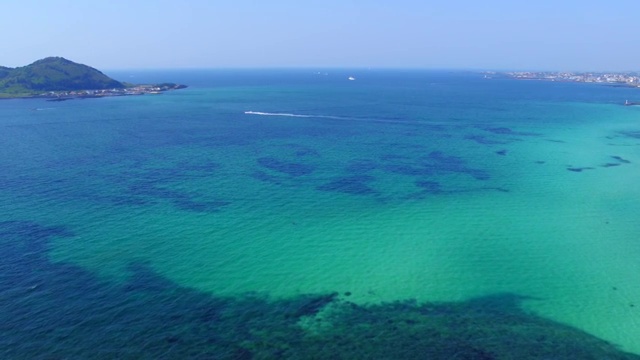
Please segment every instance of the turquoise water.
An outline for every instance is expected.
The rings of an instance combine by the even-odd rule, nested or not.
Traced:
[[[290,358],[316,355],[332,335],[346,338],[344,346],[364,357],[367,350],[403,359],[396,346],[383,347],[378,337],[358,336],[363,321],[380,334],[394,327],[354,315],[354,310],[430,325],[417,333],[434,341],[433,332],[459,334],[449,324],[473,317],[462,336],[441,337],[436,346],[410,339],[417,330],[384,336],[411,349],[441,349],[433,356],[447,358],[467,348],[470,358],[481,358],[478,351],[492,358],[536,358],[578,349],[593,355],[591,344],[603,340],[623,351],[640,354],[640,246],[638,242],[640,203],[640,108],[619,106],[625,100],[640,96],[637,90],[594,85],[485,79],[479,74],[413,71],[243,71],[135,72],[114,74],[119,79],[134,82],[172,81],[191,85],[188,89],[152,96],[78,100],[56,103],[37,100],[0,101],[0,213],[3,253],[10,254],[2,262],[2,346],[10,358],[31,358],[49,353],[61,358],[114,357]],[[490,302],[491,321],[475,319],[477,299],[497,299]],[[536,346],[527,347],[531,334],[542,323],[545,334],[536,334]],[[562,330],[576,343],[560,346]],[[509,318],[509,331],[494,326]],[[453,319],[451,323],[430,323],[434,319]]]

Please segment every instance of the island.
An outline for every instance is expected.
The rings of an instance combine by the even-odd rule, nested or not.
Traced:
[[[172,83],[150,84],[133,84],[120,82],[109,77],[92,67],[74,62],[61,57],[47,57],[26,66],[14,68],[0,66],[0,99],[23,98],[45,98],[50,101],[62,101],[74,99],[95,98],[118,96],[154,94],[159,94],[166,91],[186,88],[188,86]]]

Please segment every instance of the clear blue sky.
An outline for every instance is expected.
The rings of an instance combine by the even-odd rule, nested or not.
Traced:
[[[640,17],[640,1],[636,0],[440,0],[267,0],[263,1],[235,0],[95,0],[10,0],[1,4],[0,30],[2,34],[0,65],[21,66],[47,56],[61,56],[102,69],[167,68],[272,67],[361,67],[566,70],[640,70],[640,47],[636,42]]]

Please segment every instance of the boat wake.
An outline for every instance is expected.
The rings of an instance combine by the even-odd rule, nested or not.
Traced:
[[[306,115],[302,114],[282,113],[257,112],[255,111],[246,111],[243,113],[250,115],[273,116],[291,117],[302,118],[320,118],[331,119],[344,120],[348,120],[348,118],[340,117],[336,116],[322,115]]]
[[[276,113],[260,112],[250,111],[246,111],[243,113],[251,115],[272,116],[277,116],[294,117],[309,118],[315,116],[309,115],[294,114],[286,113]]]
[[[411,125],[415,126],[428,125],[447,125],[446,123],[438,122],[409,121],[402,120],[388,119],[366,118],[347,117],[326,115],[292,114],[294,113],[272,113],[268,112],[246,111],[243,113],[249,115],[270,116],[291,117],[300,118],[323,119],[340,120],[353,122],[376,123],[383,123],[403,125]]]

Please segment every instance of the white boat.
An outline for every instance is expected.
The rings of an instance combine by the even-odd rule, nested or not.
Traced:
[[[354,78],[356,77],[350,76],[349,75],[348,80],[352,81],[356,79]]]

